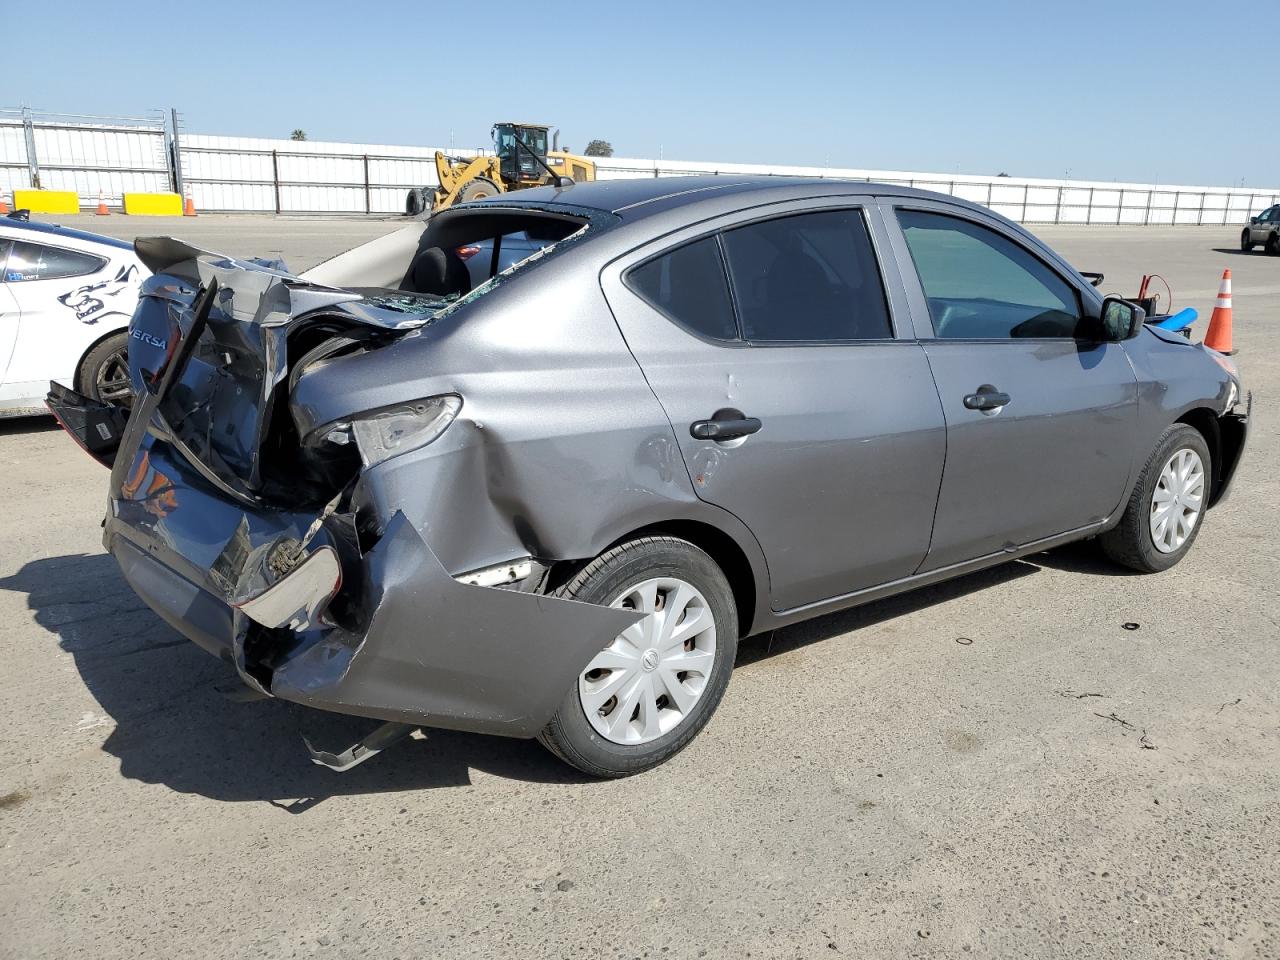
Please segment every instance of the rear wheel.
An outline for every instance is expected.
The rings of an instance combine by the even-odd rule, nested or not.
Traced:
[[[1143,572],[1158,572],[1174,567],[1190,549],[1199,531],[1208,502],[1212,473],[1209,449],[1202,435],[1190,425],[1175,423],[1162,436],[1141,473],[1119,524],[1099,538],[1103,550],[1115,562]]]
[[[621,777],[657,766],[684,748],[710,719],[728,684],[736,655],[738,623],[735,602],[727,578],[707,554],[690,543],[673,537],[655,536],[627,542],[600,555],[557,593],[562,597],[645,613],[645,617],[621,634],[587,664],[538,739],[565,762],[594,777]]]
[[[1251,240],[1251,235],[1250,230],[1246,228],[1241,235],[1241,250],[1244,252],[1251,252],[1254,246]]]
[[[494,182],[486,178],[477,178],[462,186],[455,201],[461,203],[496,196],[501,192]]]
[[[93,347],[83,358],[76,374],[76,387],[79,392],[97,401],[128,408],[133,400],[127,360],[128,335],[124,330],[106,338]]]
[[[1265,245],[1265,249],[1268,254],[1275,255],[1280,255],[1280,231],[1273,231],[1268,237]]]

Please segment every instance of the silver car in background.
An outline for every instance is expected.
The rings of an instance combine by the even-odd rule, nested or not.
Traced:
[[[740,638],[1089,537],[1127,567],[1158,572],[1180,561],[1227,490],[1245,444],[1249,405],[1231,359],[1149,325],[1133,304],[1106,297],[1029,232],[982,207],[920,190],[817,179],[708,177],[599,182],[533,190],[457,206],[296,277],[164,239],[138,241],[138,254],[152,271],[133,322],[130,361],[137,399],[131,417],[55,388],[49,402],[73,436],[111,468],[104,542],[133,588],[169,624],[229,663],[256,694],[388,721],[377,735],[340,755],[312,751],[317,760],[342,769],[420,724],[537,739],[589,775],[620,776],[652,767],[682,749],[708,721],[728,684]],[[457,251],[518,235],[538,238],[539,250],[505,271],[473,277]]]
[[[1268,254],[1280,255],[1280,203],[1269,208],[1259,215],[1250,218],[1250,224],[1244,227],[1241,237],[1241,249],[1245,252],[1250,252],[1255,246],[1262,246]]]

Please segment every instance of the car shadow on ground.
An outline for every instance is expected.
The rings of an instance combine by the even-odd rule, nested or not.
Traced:
[[[101,748],[118,759],[122,776],[224,801],[267,801],[299,813],[330,796],[466,786],[474,769],[509,779],[557,783],[582,782],[586,779],[533,742],[432,730],[423,738],[406,740],[341,775],[313,764],[304,750],[303,734],[320,749],[341,750],[379,726],[377,721],[323,712],[272,699],[237,704],[216,691],[215,684],[235,686],[235,670],[191,644],[155,616],[133,593],[107,554],[52,557],[29,562],[12,576],[0,579],[0,589],[24,593],[35,618],[72,657],[86,687],[114,726]]]
[[[1233,248],[1212,248],[1212,252],[1224,254],[1244,256],[1267,256],[1266,252],[1260,248],[1247,252],[1237,247]]]
[[[1040,569],[1036,564],[1016,560],[947,581],[802,622],[768,633],[748,638],[740,646],[737,664],[743,666],[812,644],[831,639],[994,586],[1034,574]]]
[[[28,562],[15,575],[0,579],[0,589],[25,594],[36,619],[72,657],[86,687],[114,726],[101,748],[118,759],[122,776],[221,801],[260,801],[300,814],[328,797],[469,785],[473,769],[508,779],[545,783],[582,783],[588,780],[532,742],[436,730],[403,742],[349,772],[340,775],[314,765],[303,750],[302,735],[322,749],[340,750],[375,729],[378,721],[327,713],[272,699],[237,704],[216,691],[215,685],[236,681],[234,668],[209,656],[168,627],[135,597],[110,557],[100,554],[53,557]],[[1038,554],[1034,562],[1016,561],[947,582],[816,619],[744,641],[738,657],[741,666],[1037,572],[1040,564],[1096,572],[1082,552],[1078,559]],[[1098,562],[1097,572],[1116,569]]]
[[[1086,540],[1073,543],[1042,553],[1026,557],[1027,562],[1042,567],[1078,574],[1113,577],[1138,577],[1144,575],[1138,571],[1121,565],[1108,559],[1095,540]]]
[[[51,416],[21,416],[0,418],[0,437],[29,435],[54,432],[60,429],[56,420]]]

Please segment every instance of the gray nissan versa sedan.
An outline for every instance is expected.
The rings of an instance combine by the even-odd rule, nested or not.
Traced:
[[[1164,571],[1190,550],[1208,508],[1223,498],[1244,447],[1249,408],[1231,359],[1150,325],[1130,302],[1102,296],[1067,263],[1021,227],[970,203],[915,190],[830,180],[708,177],[602,182],[534,189],[450,209],[296,277],[164,239],[138,240],[136,251],[152,272],[131,327],[130,364],[136,399],[130,416],[54,386],[48,402],[68,431],[112,470],[103,541],[132,587],[167,623],[234,666],[248,692],[387,721],[373,736],[341,752],[311,751],[316,761],[344,769],[420,724],[538,739],[565,761],[595,776],[620,776],[652,767],[684,747],[708,720],[728,686],[739,638],[1091,536],[1111,558],[1141,571]],[[493,273],[477,284],[456,250],[471,244],[488,250]],[[507,237],[535,240],[536,253],[499,271]]]

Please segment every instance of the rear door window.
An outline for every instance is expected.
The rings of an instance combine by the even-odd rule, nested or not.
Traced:
[[[757,342],[798,342],[888,339],[893,336],[884,288],[868,229],[861,210],[847,209],[800,214],[759,222],[726,231],[723,235],[724,252],[745,340]]]
[[[924,211],[898,210],[897,215],[925,295],[936,337],[948,339],[1074,338],[1082,333],[1083,320],[1078,293],[1071,285],[1027,249],[998,232],[965,219]]]
[[[739,337],[717,239],[710,236],[671,250],[634,268],[627,274],[626,281],[631,288],[652,306],[681,326],[698,335],[717,340],[734,340]]]
[[[15,241],[5,268],[4,278],[9,283],[75,277],[95,273],[105,265],[106,259],[91,254],[23,241]]]

